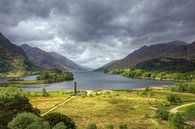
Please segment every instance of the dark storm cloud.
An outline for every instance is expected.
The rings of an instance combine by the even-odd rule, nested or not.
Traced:
[[[195,0],[115,0],[0,0],[0,30],[12,41],[17,44],[28,43],[33,46],[39,46],[43,49],[49,51],[56,51],[74,60],[79,63],[86,65],[91,65],[95,67],[101,65],[114,59],[122,58],[123,57],[133,50],[138,48],[143,45],[164,42],[172,40],[182,40],[190,42],[194,40],[195,28]]]

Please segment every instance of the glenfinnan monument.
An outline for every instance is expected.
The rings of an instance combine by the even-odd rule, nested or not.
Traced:
[[[74,81],[74,96],[78,95],[77,94],[77,83],[75,79]]]

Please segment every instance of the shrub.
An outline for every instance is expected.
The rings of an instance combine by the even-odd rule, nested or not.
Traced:
[[[37,115],[40,113],[38,109],[34,109],[30,103],[29,102],[28,98],[26,97],[25,96],[22,90],[18,88],[8,87],[6,88],[4,88],[0,89],[0,124],[0,128],[5,129],[7,128],[7,124],[12,120],[12,118],[16,116],[16,114],[23,112],[29,112],[33,113]]]
[[[167,100],[171,103],[180,103],[181,102],[181,98],[179,96],[171,94],[172,95],[167,96]]]
[[[178,129],[183,129],[184,127],[184,116],[183,118],[184,114],[180,113],[177,113],[172,115],[171,114],[170,118],[169,118],[174,127]]]
[[[52,129],[66,129],[66,127],[63,122],[60,122],[56,124]]]
[[[191,84],[188,86],[188,92],[193,93],[195,93],[195,85]]]
[[[72,119],[67,116],[63,114],[57,113],[52,113],[48,114],[42,117],[47,121],[48,121],[51,127],[54,127],[57,123],[62,122],[63,122],[67,129],[76,129],[76,125],[75,124],[72,120]]]
[[[182,92],[187,92],[188,90],[188,84],[186,83],[182,83],[180,82],[176,84],[177,91]]]
[[[122,124],[119,125],[119,129],[128,129],[128,126],[127,125],[122,123]]]
[[[185,114],[187,120],[191,121],[195,121],[195,105],[191,105],[193,106],[190,106],[186,109]]]
[[[50,127],[48,123],[49,122],[47,122],[35,115],[31,113],[29,113],[23,112],[25,113],[17,114],[17,116],[8,124],[8,128],[11,129],[50,129]]]
[[[142,91],[140,91],[139,95],[142,96],[148,96],[149,97],[153,95],[154,94],[151,88],[147,87]]]
[[[48,97],[49,95],[49,94],[44,87],[42,90],[42,96],[44,97]]]
[[[97,129],[97,127],[95,123],[92,123],[88,125],[87,128],[88,129]]]
[[[114,125],[113,124],[109,124],[105,127],[108,129],[114,129]]]
[[[161,108],[157,108],[156,113],[155,117],[156,116],[158,118],[160,118],[164,120],[168,120],[169,116],[169,112],[163,107],[159,107]]]
[[[174,127],[178,129],[182,129],[187,128],[192,129],[194,128],[195,114],[195,106],[193,105],[194,106],[189,106],[186,110],[185,112],[179,113],[179,112],[175,114],[173,114],[170,116],[170,120]]]

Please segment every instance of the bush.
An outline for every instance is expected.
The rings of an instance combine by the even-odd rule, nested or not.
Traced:
[[[188,90],[188,84],[187,83],[183,83],[179,82],[180,83],[176,83],[176,87],[177,91],[182,92],[187,92]]]
[[[191,84],[188,86],[188,92],[191,93],[195,93],[195,85]]]
[[[95,123],[92,123],[88,125],[87,128],[88,129],[97,129],[97,127]]]
[[[180,82],[176,83],[176,86],[171,89],[174,91],[182,92],[195,93],[195,85],[192,84],[194,83],[186,82]]]
[[[167,99],[171,104],[176,103],[181,103],[181,98],[179,96],[171,94],[172,95],[167,96]]]
[[[33,114],[29,113],[28,113],[24,112],[26,113],[16,114],[18,115],[14,118],[13,119],[8,125],[8,128],[11,129],[50,129],[50,127],[48,123],[49,122],[47,122]]]
[[[128,126],[125,124],[120,124],[119,129],[128,129]]]
[[[113,124],[109,124],[105,127],[107,127],[107,129],[114,129],[114,125]]]
[[[16,116],[16,114],[23,112],[29,112],[33,113],[37,115],[40,113],[38,109],[34,109],[30,103],[27,97],[26,98],[22,90],[18,88],[8,87],[6,88],[1,88],[0,91],[0,123],[0,128],[5,129],[7,128],[7,124],[12,120],[12,118]]]
[[[56,124],[52,129],[66,129],[66,127],[63,122],[60,122]]]
[[[191,105],[193,106],[189,106],[186,110],[185,112],[186,120],[191,121],[195,121],[195,105]]]
[[[186,110],[185,112],[179,113],[179,112],[175,114],[173,114],[170,116],[170,120],[174,127],[178,129],[182,129],[187,128],[192,129],[194,128],[194,124],[193,124],[195,120],[195,106],[193,105],[194,106],[189,106]]]
[[[163,107],[159,107],[161,108],[157,108],[156,113],[155,117],[156,116],[158,118],[160,118],[164,120],[168,120],[169,116],[169,112]]]
[[[184,116],[183,118],[184,114],[180,113],[177,113],[172,115],[171,114],[170,118],[169,118],[175,128],[180,129],[184,129]]]
[[[63,122],[67,129],[76,129],[76,125],[75,124],[72,120],[72,119],[67,116],[63,114],[57,113],[52,113],[48,114],[44,116],[43,115],[44,120],[48,121],[51,127],[54,127],[57,123],[62,122]]]
[[[49,95],[49,94],[44,87],[42,90],[42,96],[44,97],[48,97]]]
[[[153,95],[154,94],[151,88],[147,87],[142,91],[140,91],[139,95],[142,96],[148,96],[149,97]]]

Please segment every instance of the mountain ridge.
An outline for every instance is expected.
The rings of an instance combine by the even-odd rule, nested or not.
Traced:
[[[29,59],[35,64],[41,67],[51,69],[58,69],[62,70],[66,69],[73,70],[78,70],[82,68],[69,59],[55,52],[47,52],[36,47],[32,47],[26,44],[22,44],[24,45],[21,45],[21,47],[25,52]]]
[[[27,56],[23,50],[23,49],[12,43],[1,33],[0,34],[0,73],[17,73],[18,75],[22,75],[26,73],[28,71],[36,70],[40,68],[39,67],[35,65],[29,60]]]
[[[120,60],[110,65],[106,64],[107,65],[109,66],[105,67],[105,66],[99,68],[99,70],[102,70],[116,68],[132,68],[136,66],[137,64],[154,59],[167,58],[179,59],[183,59],[193,61],[195,60],[195,42],[194,42],[190,44],[187,43],[182,41],[171,41],[171,42],[156,44],[148,46],[143,46],[140,48],[127,55],[127,56]]]

